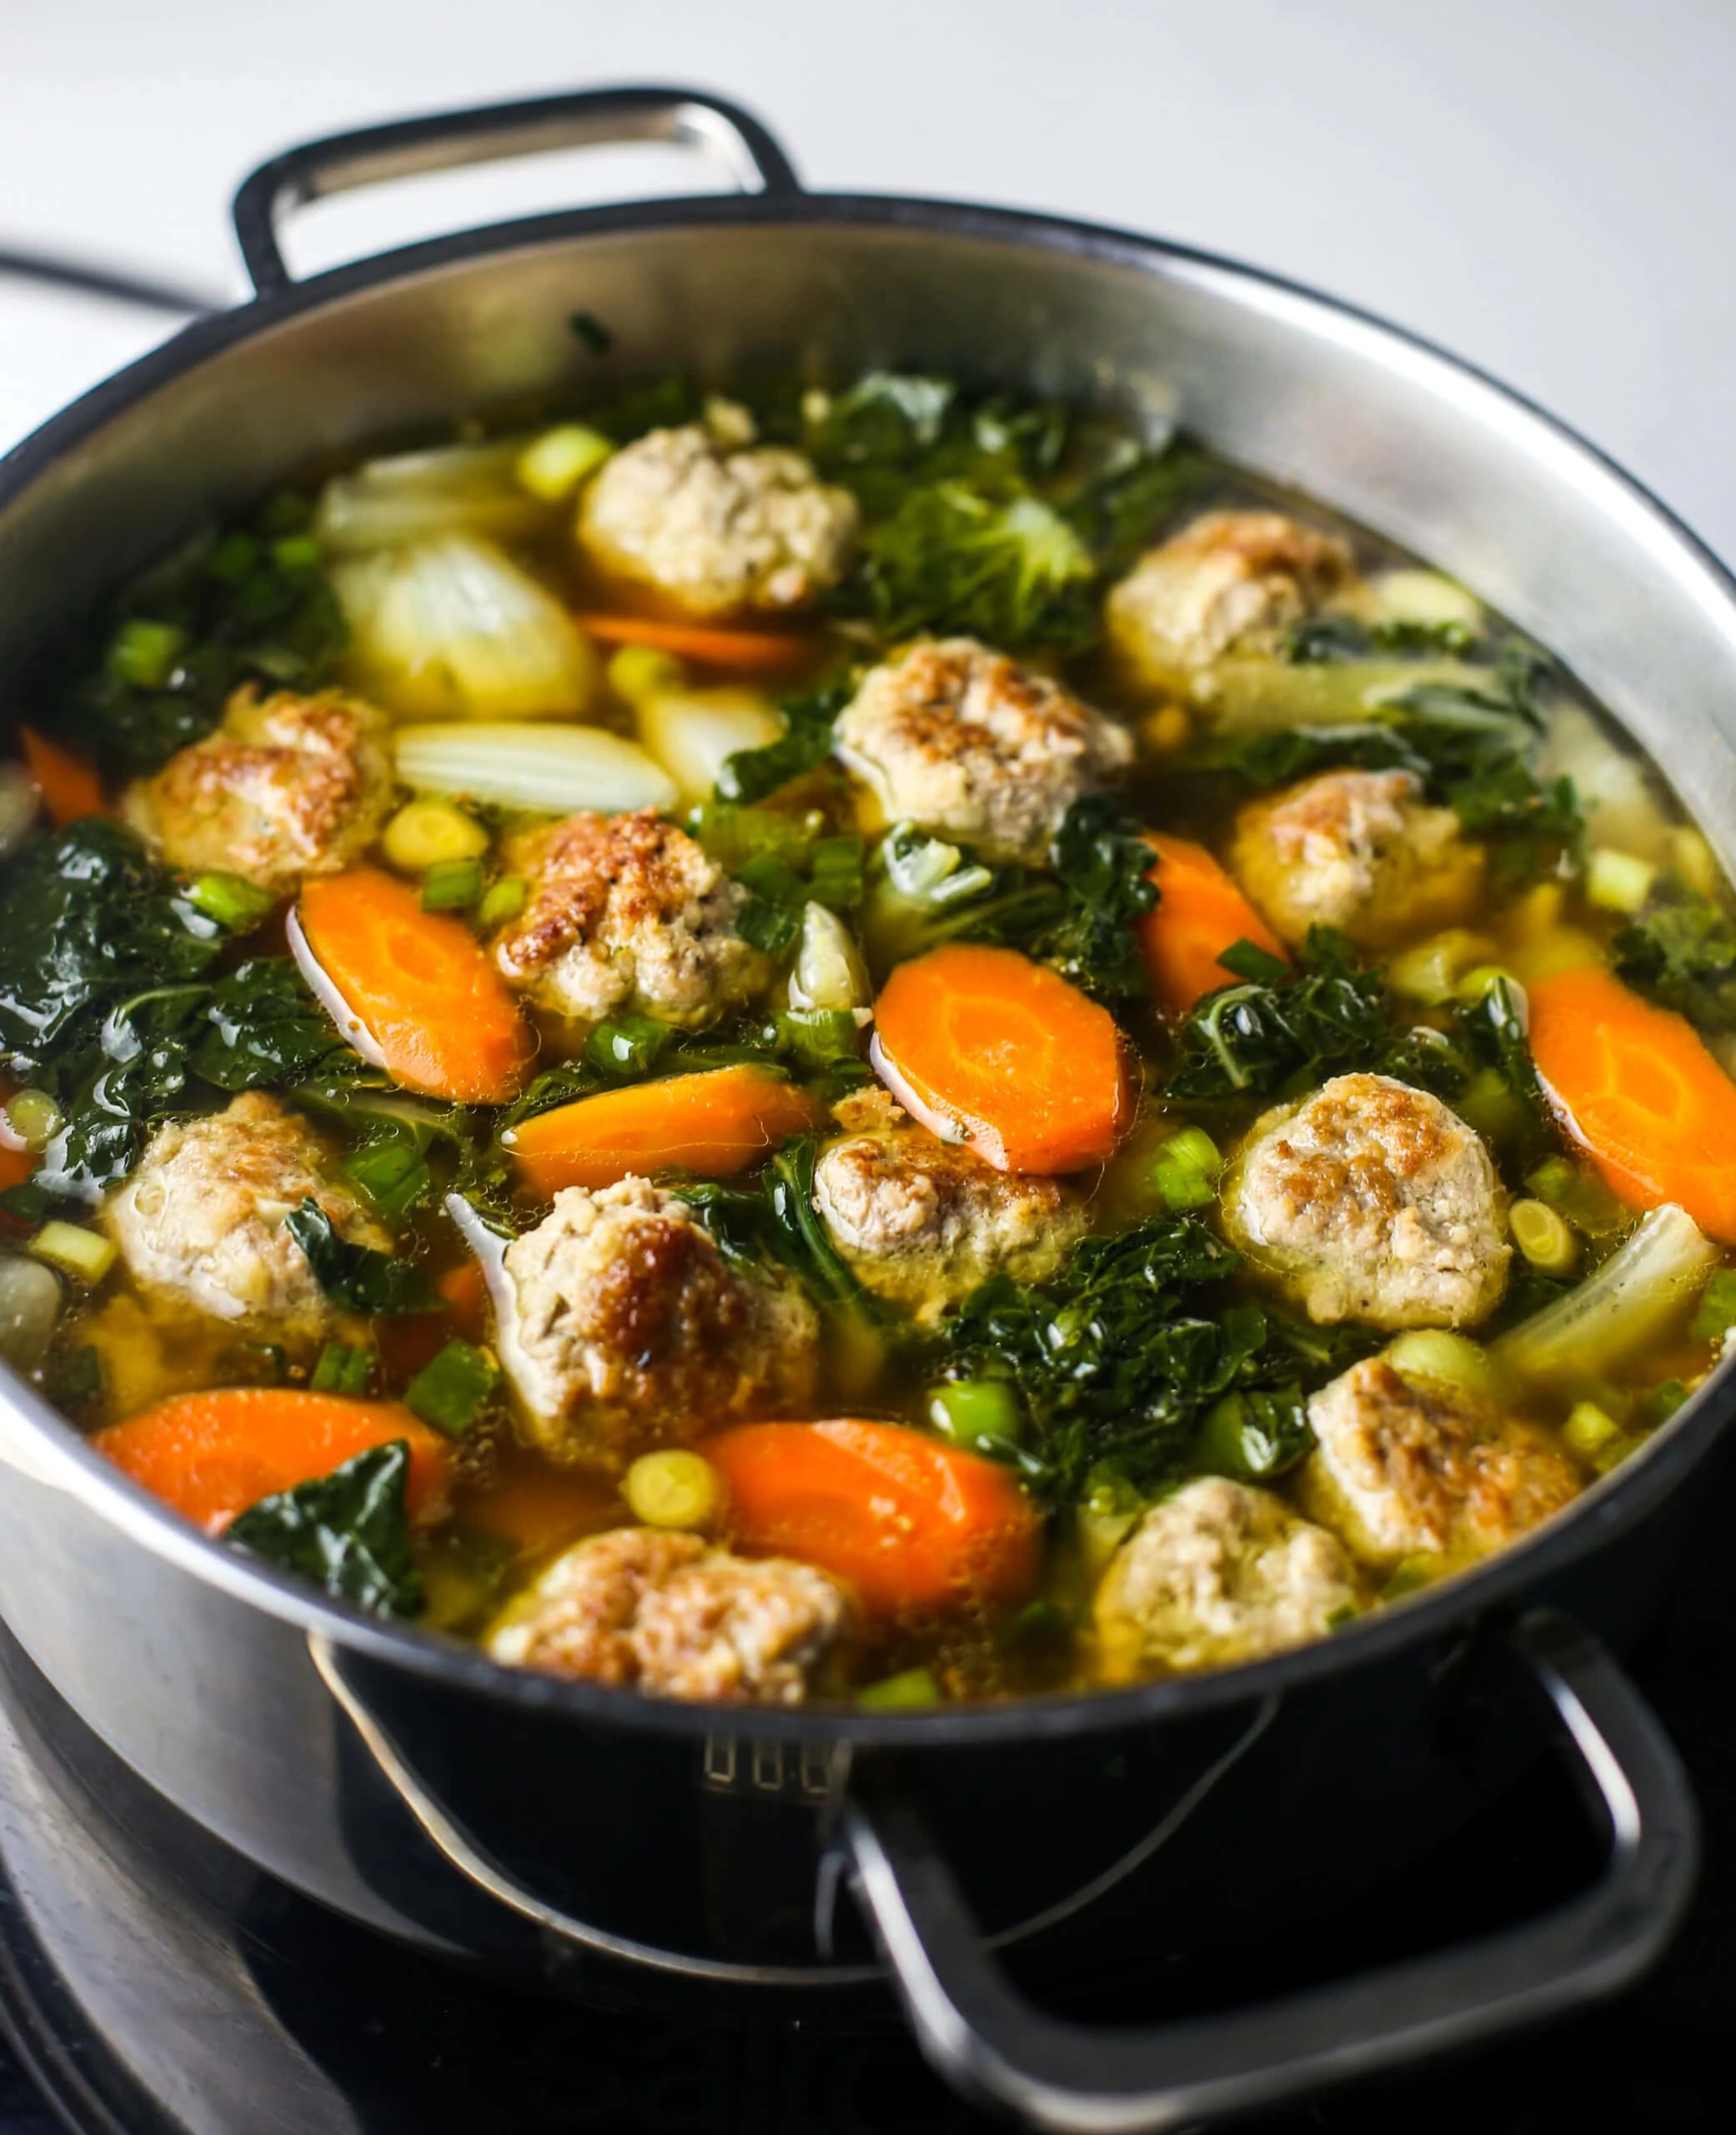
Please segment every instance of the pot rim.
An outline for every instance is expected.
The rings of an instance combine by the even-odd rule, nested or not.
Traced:
[[[696,1739],[717,1732],[866,1748],[957,1749],[1122,1731],[1283,1694],[1514,1606],[1525,1590],[1566,1570],[1644,1518],[1668,1497],[1736,1418],[1736,1360],[1720,1367],[1633,1459],[1589,1487],[1566,1512],[1498,1555],[1321,1640],[1259,1661],[1113,1691],[1076,1692],[921,1712],[871,1714],[825,1705],[785,1709],[664,1700],[504,1666],[475,1645],[364,1615],[201,1534],[111,1466],[82,1434],[8,1369],[0,1382],[0,1434],[18,1424],[28,1435],[6,1455],[34,1479],[69,1492],[133,1541],[228,1596],[358,1655],[465,1692],[569,1721]],[[1420,335],[1307,284],[1220,255],[1108,226],[1021,210],[908,196],[807,193],[699,196],[559,212],[445,234],[340,266],[193,322],[158,347],[93,388],[0,457],[0,513],[71,450],[150,394],[228,349],[300,315],[379,286],[506,253],[581,239],[710,224],[848,226],[956,237],[1056,253],[1232,292],[1242,302],[1363,344],[1381,359],[1494,418],[1511,444],[1549,460],[1671,568],[1736,642],[1736,579],[1693,532],[1616,461],[1525,396]]]

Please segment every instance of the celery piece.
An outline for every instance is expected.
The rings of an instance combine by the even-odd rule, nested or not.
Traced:
[[[628,1015],[600,1023],[589,1035],[584,1053],[587,1062],[604,1073],[636,1077],[648,1073],[656,1063],[672,1034],[670,1027],[648,1017]]]
[[[812,847],[808,895],[817,902],[832,910],[850,910],[860,902],[864,891],[863,841],[860,836],[851,836],[820,839]]]
[[[796,1059],[805,1066],[816,1068],[859,1056],[860,1034],[855,1017],[848,1010],[815,1009],[782,1011],[775,1019],[779,1032]]]
[[[34,1257],[88,1286],[100,1283],[114,1263],[118,1250],[113,1241],[102,1233],[55,1218],[43,1224],[29,1243],[28,1249]]]
[[[107,663],[108,673],[115,679],[146,691],[161,690],[173,671],[178,656],[187,642],[187,633],[178,625],[136,617],[122,625],[110,646]]]
[[[451,1340],[410,1382],[403,1398],[411,1413],[449,1437],[462,1438],[477,1422],[499,1383],[501,1372],[491,1353],[459,1338]]]
[[[421,902],[424,910],[435,912],[466,911],[480,900],[484,885],[480,861],[472,858],[440,862],[429,870],[423,880]]]
[[[509,876],[499,878],[487,889],[478,908],[477,917],[479,926],[487,930],[504,925],[519,916],[527,904],[529,883],[524,877]]]
[[[333,1342],[324,1345],[309,1381],[310,1390],[355,1396],[366,1395],[371,1385],[374,1361],[373,1350],[364,1347]]]
[[[941,1701],[939,1686],[931,1670],[917,1666],[865,1687],[857,1693],[855,1702],[859,1709],[870,1711],[918,1711],[932,1708]]]
[[[737,934],[763,953],[775,957],[786,954],[795,944],[802,930],[799,914],[761,896],[752,896],[736,917]]]
[[[213,869],[196,877],[183,892],[187,902],[231,932],[246,932],[256,925],[272,911],[277,901],[272,895],[236,872]]]
[[[622,1483],[622,1493],[635,1517],[645,1525],[671,1530],[696,1530],[708,1525],[723,1509],[724,1492],[720,1478],[710,1462],[697,1452],[682,1449],[666,1449],[641,1455],[630,1464]]]
[[[976,1452],[995,1451],[1016,1445],[1023,1434],[1024,1419],[1015,1389],[1003,1379],[954,1380],[936,1387],[929,1396],[928,1419],[935,1431],[956,1445]]]

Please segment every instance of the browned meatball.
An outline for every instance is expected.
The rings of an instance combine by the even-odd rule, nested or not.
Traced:
[[[852,1624],[852,1605],[838,1583],[813,1567],[785,1559],[745,1560],[690,1535],[635,1527],[591,1537],[564,1552],[504,1613],[487,1637],[488,1649],[496,1660],[614,1685],[635,1685],[654,1695],[789,1705],[801,1702],[824,1673]]]
[[[876,792],[888,813],[973,845],[986,859],[1041,864],[1069,806],[1131,761],[1134,746],[1127,732],[1047,676],[969,638],[921,642],[869,671],[835,724],[836,753]]]
[[[1354,575],[1352,552],[1345,541],[1270,511],[1218,511],[1202,515],[1144,555],[1109,594],[1105,615],[1110,645],[1124,669],[1143,686],[1185,696],[1200,695],[1212,663],[1233,651],[1263,648],[1278,631],[1301,620],[1322,600],[1351,585]]]
[[[1299,944],[1314,924],[1332,927],[1366,949],[1382,949],[1413,935],[1432,932],[1464,919],[1475,906],[1484,879],[1484,849],[1466,840],[1453,811],[1426,803],[1420,781],[1409,771],[1352,770],[1327,771],[1246,806],[1238,815],[1230,856],[1231,869],[1264,917],[1286,941]]]
[[[1498,1179],[1483,1141],[1438,1098],[1387,1077],[1361,1073],[1334,1078],[1306,1101],[1276,1108],[1257,1122],[1232,1167],[1223,1197],[1223,1223],[1233,1242],[1289,1290],[1315,1321],[1358,1320],[1379,1328],[1471,1325],[1486,1318],[1503,1296],[1511,1257]]]
[[[494,939],[493,953],[503,976],[558,1014],[593,1022],[625,1009],[685,1027],[699,1027],[745,999],[766,982],[766,962],[735,929],[749,896],[683,831],[650,811],[621,815],[579,813],[516,841],[509,851],[509,868],[530,880],[526,905]]]
[[[499,1313],[500,1357],[522,1404],[529,1436],[555,1459],[620,1462],[632,1441],[653,1437],[685,1441],[730,1419],[786,1412],[809,1393],[816,1368],[818,1319],[800,1286],[773,1271],[750,1269],[728,1261],[687,1203],[638,1177],[602,1189],[564,1188],[542,1223],[513,1242],[504,1256],[505,1308]]]
[[[1087,1223],[1084,1203],[1075,1189],[1050,1178],[1004,1173],[911,1122],[884,1091],[865,1091],[840,1103],[835,1116],[846,1133],[822,1149],[815,1165],[814,1202],[835,1243],[865,1288],[931,1326],[991,1274],[1006,1273],[1021,1281],[1041,1281],[1054,1273]]]
[[[1400,1374],[1383,1356],[1359,1362],[1310,1399],[1307,1415],[1317,1443],[1302,1477],[1305,1500],[1314,1516],[1335,1530],[1357,1555],[1377,1565],[1419,1555],[1462,1561],[1491,1555],[1563,1508],[1579,1493],[1580,1479],[1563,1452],[1542,1430],[1503,1414],[1493,1402],[1463,1387]]]
[[[393,793],[385,714],[358,699],[329,692],[309,698],[281,691],[261,701],[250,687],[232,697],[218,731],[175,755],[154,777],[133,783],[123,800],[125,818],[173,867],[187,871],[227,869],[275,893],[289,893],[305,876],[340,872],[373,842]]]

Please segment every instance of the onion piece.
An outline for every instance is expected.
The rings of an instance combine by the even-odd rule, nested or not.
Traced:
[[[400,781],[419,791],[458,795],[539,812],[559,814],[585,808],[609,813],[644,809],[668,810],[678,798],[675,781],[640,746],[604,729],[580,726],[501,722],[407,726],[396,736],[396,765]]]
[[[553,522],[549,505],[519,481],[518,470],[526,442],[521,438],[490,445],[464,445],[379,458],[327,482],[320,495],[313,530],[324,548],[336,555],[354,555],[449,533],[468,533],[504,540],[533,537]]]
[[[788,722],[762,693],[742,687],[695,688],[664,688],[639,700],[635,706],[640,735],[645,746],[674,777],[682,801],[694,804],[710,799],[725,761],[738,751],[759,748],[780,739]]]
[[[465,534],[451,534],[338,563],[329,576],[351,630],[355,681],[364,691],[399,714],[423,718],[522,718],[573,716],[585,710],[598,689],[598,661],[589,641],[557,599],[491,543]]]
[[[1585,1281],[1565,1296],[1498,1339],[1489,1354],[1498,1367],[1534,1384],[1568,1390],[1609,1377],[1677,1330],[1721,1254],[1682,1208],[1668,1203],[1649,1211],[1621,1247]]]
[[[285,922],[287,944],[301,974],[344,1039],[370,1065],[384,1069],[386,1065],[384,1052],[317,960],[299,922],[299,915],[293,908]]]

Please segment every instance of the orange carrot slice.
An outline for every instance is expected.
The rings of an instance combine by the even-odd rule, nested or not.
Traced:
[[[1146,832],[1146,839],[1158,857],[1153,872],[1161,892],[1161,903],[1139,922],[1140,947],[1154,994],[1162,1009],[1173,1017],[1185,1016],[1202,996],[1235,980],[1217,960],[1223,951],[1244,938],[1270,954],[1284,957],[1283,947],[1213,854],[1199,843],[1166,834]]]
[[[1539,977],[1528,987],[1530,1050],[1545,1089],[1568,1132],[1583,1144],[1612,1189],[1630,1206],[1647,1209],[1667,1202],[1680,1205],[1712,1238],[1736,1244],[1736,1086],[1684,1017],[1643,1001],[1602,967],[1585,966]]]
[[[454,916],[424,911],[414,887],[373,868],[362,867],[339,876],[311,879],[304,886],[297,910],[300,929],[311,957],[397,1080],[406,1087],[457,1103],[503,1103],[515,1095],[534,1050],[534,1039],[514,997],[468,927]]]
[[[1013,1601],[1028,1591],[1036,1575],[1041,1545],[1041,1515],[1009,1469],[906,1428],[881,1422],[848,1419],[807,1424],[764,1424],[737,1427],[704,1440],[702,1449],[725,1478],[733,1539],[748,1550],[805,1560],[848,1580],[869,1607],[889,1611],[936,1610],[976,1600]]]
[[[535,1116],[504,1137],[524,1183],[544,1198],[568,1186],[601,1188],[630,1174],[679,1168],[710,1177],[730,1176],[750,1167],[791,1136],[818,1125],[825,1113],[820,1103],[795,1085],[762,1068],[747,1063],[610,1090]]]
[[[1124,1042],[1109,1014],[1050,969],[1005,948],[951,943],[898,966],[878,997],[873,1055],[877,1072],[911,1114],[947,1139],[964,1138],[987,1163],[1006,1172],[1066,1173],[1105,1161],[1132,1116],[1133,1098]]]
[[[28,726],[19,728],[19,741],[28,770],[41,793],[45,807],[57,828],[92,816],[109,813],[102,783],[94,769],[83,759],[68,752]]]
[[[640,645],[703,665],[741,673],[789,671],[812,661],[820,646],[814,636],[700,625],[628,615],[581,614],[575,620],[587,635],[604,643]]]
[[[413,1518],[426,1521],[443,1515],[452,1461],[449,1444],[399,1404],[274,1388],[241,1388],[190,1394],[171,1398],[96,1434],[95,1447],[134,1480],[208,1534],[218,1534],[241,1512],[267,1497],[329,1473],[364,1450],[404,1439],[411,1449],[406,1499]]]

